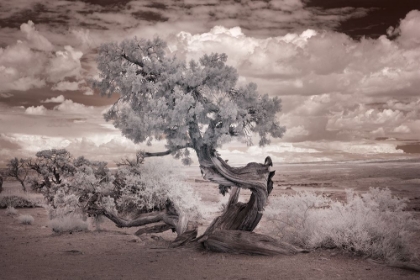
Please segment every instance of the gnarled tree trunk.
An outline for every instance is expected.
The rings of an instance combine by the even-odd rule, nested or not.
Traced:
[[[175,247],[195,242],[212,251],[246,254],[259,254],[263,255],[284,254],[291,254],[305,251],[270,237],[252,232],[260,221],[269,195],[273,188],[272,178],[276,172],[270,170],[272,163],[270,156],[266,158],[264,164],[252,162],[243,167],[231,167],[224,160],[217,156],[216,152],[212,147],[205,146],[197,152],[203,178],[216,183],[225,188],[231,188],[230,197],[223,214],[215,218],[207,229],[201,236],[197,237],[197,225],[187,221],[177,213],[175,208],[169,203],[164,211],[143,214],[130,222],[120,218],[115,213],[110,213],[103,209],[94,209],[91,202],[88,212],[102,214],[110,219],[119,227],[127,227],[153,225],[139,229],[135,235],[162,232],[171,229],[177,232],[178,237],[172,242],[171,247]],[[238,202],[239,195],[241,189],[250,189],[251,195],[247,203]]]
[[[204,147],[199,154],[200,167],[203,177],[222,186],[231,188],[230,197],[225,210],[220,217],[215,218],[204,234],[196,240],[202,243],[208,250],[233,253],[256,254],[268,255],[277,254],[288,254],[302,251],[288,244],[280,242],[273,238],[263,235],[252,233],[260,221],[269,195],[273,188],[273,183],[272,178],[276,172],[269,169],[273,166],[270,156],[266,158],[264,164],[252,162],[243,167],[231,167],[222,159],[216,155],[216,151],[210,147]],[[238,202],[239,194],[241,189],[248,189],[252,192],[247,203]]]

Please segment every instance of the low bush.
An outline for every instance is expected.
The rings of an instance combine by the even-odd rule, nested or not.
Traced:
[[[382,189],[372,188],[365,194],[358,195],[351,190],[347,190],[347,202],[341,202],[311,192],[300,192],[295,195],[285,195],[275,198],[271,198],[270,203],[267,207],[265,214],[269,226],[267,230],[270,234],[278,235],[284,241],[309,249],[320,248],[339,248],[353,252],[363,254],[376,259],[381,259],[389,261],[413,261],[416,257],[415,253],[412,248],[412,240],[414,232],[420,229],[420,223],[408,212],[403,211],[406,205],[407,200],[394,197],[389,189]]]
[[[158,211],[174,211],[170,214],[179,217],[176,227],[181,230],[186,228],[188,221],[195,221],[201,217],[198,207],[200,199],[189,185],[182,180],[179,175],[172,171],[173,167],[161,160],[151,160],[143,164],[142,160],[133,161],[126,160],[118,164],[116,172],[110,172],[106,162],[90,161],[83,157],[73,158],[69,152],[63,149],[53,149],[37,152],[35,160],[28,160],[28,165],[34,172],[28,180],[32,189],[42,194],[49,213],[49,217],[56,231],[70,231],[88,228],[86,224],[73,221],[86,221],[88,215],[93,216],[96,228],[99,229],[100,217],[105,212],[111,213],[120,217],[127,219],[136,217],[140,214]],[[75,224],[74,230],[71,224]]]
[[[6,208],[10,207],[17,208],[30,208],[37,207],[36,203],[33,202],[23,197],[13,195],[11,196],[1,196],[0,199],[0,208]]]
[[[7,207],[6,212],[5,210],[6,214],[6,215],[11,216],[17,215],[18,213],[18,211],[13,207]]]
[[[21,215],[17,218],[18,220],[21,224],[30,225],[34,222],[34,220],[33,216],[29,215]]]
[[[68,215],[60,217],[56,217],[49,221],[49,226],[53,231],[58,233],[69,232],[85,231],[88,230],[88,224],[85,220],[84,222],[83,217],[82,217],[78,215]]]

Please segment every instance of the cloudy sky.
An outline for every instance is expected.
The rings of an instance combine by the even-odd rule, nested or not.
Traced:
[[[152,38],[157,35],[168,41],[168,52],[186,59],[196,59],[205,53],[222,52],[228,54],[228,63],[238,69],[241,83],[256,82],[260,92],[283,99],[283,109],[278,119],[288,128],[284,138],[263,149],[255,146],[247,147],[237,141],[225,146],[222,152],[224,157],[237,161],[261,160],[269,153],[277,162],[288,162],[396,158],[419,156],[420,126],[420,2],[409,0],[287,0],[270,1],[230,0],[223,1],[173,0],[151,1],[75,0],[67,1],[45,0],[0,0],[0,165],[13,156],[22,157],[33,156],[37,150],[53,148],[66,148],[74,154],[112,162],[143,147],[124,138],[112,125],[104,121],[102,115],[116,99],[100,97],[89,87],[88,80],[97,77],[95,57],[100,44],[132,37]],[[162,143],[154,143],[153,150],[163,149]]]

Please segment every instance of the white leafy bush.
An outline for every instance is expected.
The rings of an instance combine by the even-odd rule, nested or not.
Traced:
[[[49,205],[47,208],[50,220],[49,225],[54,232],[70,232],[87,230],[88,228],[87,218],[79,204],[78,197],[74,194],[65,194],[64,190],[58,189],[54,197],[53,204],[54,206]]]
[[[268,232],[279,236],[283,240],[309,249],[321,247],[328,248],[336,247],[355,252],[364,254],[374,258],[392,261],[411,261],[416,257],[411,245],[414,232],[420,228],[419,222],[408,212],[402,211],[406,205],[406,199],[399,199],[391,195],[390,189],[383,189],[371,188],[366,194],[358,195],[351,190],[347,190],[347,202],[338,202],[312,192],[300,192],[295,195],[285,195],[271,199],[264,214],[269,222]]]
[[[49,225],[55,233],[56,232],[60,233],[65,232],[70,232],[83,231],[88,230],[88,224],[81,216],[72,214],[69,214],[64,216],[53,218],[53,219],[49,221]]]
[[[31,225],[34,221],[34,220],[33,216],[29,215],[21,215],[17,218],[18,220],[21,224]]]
[[[36,176],[31,177],[31,185],[34,190],[41,192],[44,196],[52,226],[55,231],[65,231],[84,230],[87,226],[87,213],[94,216],[96,222],[96,228],[99,229],[100,216],[104,213],[102,209],[120,216],[131,216],[135,218],[138,214],[168,209],[179,216],[177,228],[183,228],[187,221],[196,220],[201,217],[198,207],[200,200],[191,187],[172,171],[172,166],[161,160],[149,160],[144,164],[140,161],[125,161],[126,165],[120,165],[115,173],[108,170],[106,162],[100,162],[90,161],[83,157],[74,159],[68,151],[52,149],[38,152],[36,160],[28,160],[32,169],[36,172]]]
[[[201,218],[201,214],[199,210],[200,198],[194,191],[192,187],[183,181],[181,177],[173,172],[171,167],[162,160],[155,161],[150,161],[142,165],[124,167],[119,169],[116,175],[117,181],[119,180],[122,186],[120,190],[121,196],[115,201],[121,213],[131,209],[129,209],[131,205],[142,212],[150,212],[154,210],[164,210],[169,200],[174,206],[180,216],[186,217],[190,220],[197,220]]]

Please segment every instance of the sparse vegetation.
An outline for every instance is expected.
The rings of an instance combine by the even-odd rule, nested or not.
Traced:
[[[58,233],[69,232],[85,231],[88,230],[88,224],[86,220],[82,220],[84,219],[78,215],[68,215],[60,217],[53,218],[53,219],[49,221],[49,226],[53,231]]]
[[[18,214],[18,211],[13,207],[7,207],[6,212],[5,210],[6,215],[10,216],[14,216]]]
[[[18,220],[21,224],[30,225],[34,222],[34,220],[33,216],[29,215],[21,215],[17,217]]]
[[[172,217],[166,216],[168,221],[173,219],[171,228],[180,230],[190,221],[197,221],[201,216],[198,210],[199,200],[192,188],[179,177],[170,171],[170,167],[162,161],[143,164],[139,161],[125,161],[130,164],[120,164],[115,174],[111,173],[105,162],[92,162],[82,157],[74,159],[66,150],[53,150],[38,151],[37,157],[32,163],[31,168],[36,171],[37,175],[31,177],[31,188],[44,194],[53,230],[59,232],[81,230],[87,229],[86,219],[89,214],[99,221],[101,215],[107,216],[119,226],[123,226],[121,220],[126,218],[131,219],[154,211],[159,213],[159,218],[163,219],[162,213],[170,209]],[[166,172],[166,176],[161,175]]]
[[[4,196],[0,197],[0,208],[14,207],[15,208],[32,208],[37,206],[37,204],[36,203],[31,201],[31,200],[24,197],[15,195],[10,195],[12,196]]]
[[[415,231],[420,229],[420,223],[409,212],[405,212],[406,200],[394,197],[389,189],[383,189],[371,188],[369,192],[359,195],[350,190],[347,191],[347,202],[334,201],[327,197],[310,192],[300,192],[295,195],[285,195],[271,199],[270,203],[266,210],[266,217],[271,227],[267,231],[279,237],[284,241],[309,249],[322,248],[338,248],[368,256],[372,258],[385,260],[390,262],[401,261],[413,261],[416,257],[415,253],[412,248],[412,238]]]

